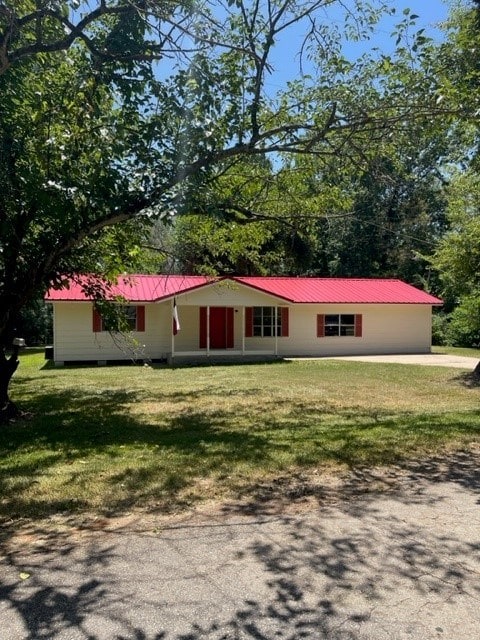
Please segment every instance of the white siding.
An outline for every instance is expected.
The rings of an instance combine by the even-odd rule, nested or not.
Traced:
[[[92,304],[85,302],[64,302],[53,304],[54,310],[54,361],[73,361],[106,360],[138,358],[163,358],[170,349],[171,308],[169,304],[160,305],[150,304],[145,305],[145,332],[133,332],[125,337],[119,334],[113,336],[106,332],[94,332],[92,322]]]
[[[301,305],[290,307],[289,338],[278,338],[280,355],[303,355],[307,356],[400,353],[416,353],[429,352],[431,348],[431,307],[427,305],[362,305]],[[327,337],[317,338],[317,314],[333,314],[362,314],[362,337]]]
[[[175,352],[199,350],[199,307],[233,307],[234,329],[234,343],[233,350],[238,351],[242,350],[243,326],[243,310],[245,306],[273,306],[281,303],[279,299],[246,286],[229,281],[221,281],[221,282],[178,296],[177,301],[181,330],[175,338]],[[274,350],[274,339],[253,339],[245,338],[245,349],[256,351]]]
[[[308,356],[391,353],[414,353],[431,352],[431,307],[427,305],[308,305],[289,306],[289,337],[277,337],[278,355],[303,355]],[[330,313],[349,314],[362,314],[362,337],[329,337],[317,338],[317,315]],[[199,350],[199,306],[184,306],[184,299],[178,298],[178,308],[181,330],[175,338],[175,352]],[[196,292],[195,297],[188,301],[205,307],[210,302],[211,306],[232,306],[234,310],[234,350],[241,350],[243,330],[243,306],[231,304],[236,300],[236,292],[226,293],[221,305],[217,297],[209,296],[203,301],[200,292]],[[250,337],[244,340],[246,351],[275,351],[275,338]],[[252,296],[242,296],[242,301],[249,306],[275,305],[275,301],[254,291]]]
[[[189,352],[200,349],[199,345],[200,341],[200,306],[183,306],[177,301],[177,307],[181,329],[175,337],[174,344],[174,348],[175,352]],[[238,351],[242,349],[242,342],[244,330],[243,310],[243,306],[221,305],[217,303],[208,306],[224,306],[233,308],[234,338],[234,343],[232,350]],[[245,344],[247,349],[254,350],[274,350],[274,339],[253,339],[245,338]],[[256,303],[263,306],[267,305],[272,307],[272,301],[262,298]]]
[[[174,347],[175,351],[193,351],[199,349],[199,308],[191,306],[182,306],[183,301],[177,300],[177,308],[180,326],[180,330],[174,338]],[[162,304],[170,306],[170,302]],[[171,343],[168,350],[171,351]]]
[[[216,284],[207,286],[189,293],[183,294],[177,297],[177,304],[180,306],[184,305],[205,306],[222,306],[238,308],[245,306],[271,306],[275,304],[281,304],[279,299],[241,284],[229,281],[222,281]]]
[[[306,305],[289,306],[289,337],[277,337],[278,355],[307,356],[429,352],[431,345],[431,307],[427,305]],[[66,302],[54,303],[54,361],[73,361],[127,359],[134,357],[155,359],[164,358],[172,352],[172,318],[171,301],[145,304],[145,332],[134,333],[126,338],[119,336],[115,338],[106,332],[94,333],[92,326],[92,303]],[[246,351],[275,351],[275,338],[242,338],[243,316],[243,306],[275,306],[275,299],[242,287],[238,289],[212,287],[207,290],[195,292],[177,298],[178,310],[181,329],[174,339],[174,352],[190,352],[199,350],[199,306],[231,306],[234,310],[234,350],[240,351],[244,341]],[[329,337],[317,338],[317,315],[330,313],[363,314],[363,337]]]

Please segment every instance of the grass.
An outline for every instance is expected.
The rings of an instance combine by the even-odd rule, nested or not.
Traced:
[[[479,389],[463,384],[462,371],[443,368],[350,362],[330,360],[243,365],[171,368],[134,366],[57,368],[46,365],[41,352],[27,351],[21,358],[22,362],[12,382],[11,396],[30,417],[0,429],[0,518],[38,518],[59,513],[122,513],[134,507],[177,511],[203,500],[245,495],[259,482],[305,470],[328,469],[334,472],[360,466],[388,465],[404,458],[435,453],[446,448],[457,448],[480,439]]]
[[[480,360],[480,349],[476,348],[469,348],[446,346],[435,346],[431,349],[434,353],[455,355],[462,356],[472,357],[476,358]]]

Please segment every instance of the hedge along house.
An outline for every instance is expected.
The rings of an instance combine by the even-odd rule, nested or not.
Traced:
[[[425,353],[431,350],[431,324],[432,306],[441,305],[441,300],[399,280],[391,279],[363,279],[268,277],[222,277],[146,275],[121,276],[111,291],[112,299],[120,295],[130,329],[129,333],[117,333],[111,330],[81,286],[72,282],[68,288],[48,291],[46,299],[54,308],[54,359],[56,363],[88,361],[102,362],[130,359],[159,361],[164,360],[229,357],[276,356],[318,356],[399,353]]]

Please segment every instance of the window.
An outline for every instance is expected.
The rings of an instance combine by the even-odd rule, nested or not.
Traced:
[[[338,336],[342,337],[346,336],[357,337],[362,337],[362,314],[319,314],[317,317],[317,337],[334,337]]]
[[[247,307],[245,310],[246,314],[245,321],[245,337],[275,337],[276,335],[280,337],[288,337],[289,333],[289,311],[288,307]]]
[[[329,314],[325,316],[325,336],[355,336],[355,316],[352,314],[343,314],[337,315]]]
[[[282,331],[281,314],[279,313],[275,314],[275,307],[253,307],[253,336],[270,337],[275,336],[275,323],[277,330],[277,335],[282,335]]]
[[[145,306],[134,306],[124,305],[124,306],[112,308],[111,313],[106,312],[102,315],[94,306],[93,311],[93,332],[122,332],[135,331],[140,332],[145,330]]]
[[[102,325],[101,331],[120,332],[136,331],[137,327],[137,306],[123,306],[114,308],[113,307],[111,315],[102,315],[101,319]]]

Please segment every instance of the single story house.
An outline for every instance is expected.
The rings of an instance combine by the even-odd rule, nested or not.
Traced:
[[[400,353],[425,353],[431,350],[431,325],[432,307],[443,303],[437,298],[398,279],[321,278],[313,277],[221,277],[162,275],[132,275],[121,277],[108,295],[123,305],[130,331],[121,333],[110,330],[85,287],[72,281],[67,288],[49,290],[45,299],[53,305],[54,331],[53,357],[56,363],[87,361],[103,362],[128,359],[172,361],[183,358],[274,356],[319,356]]]

